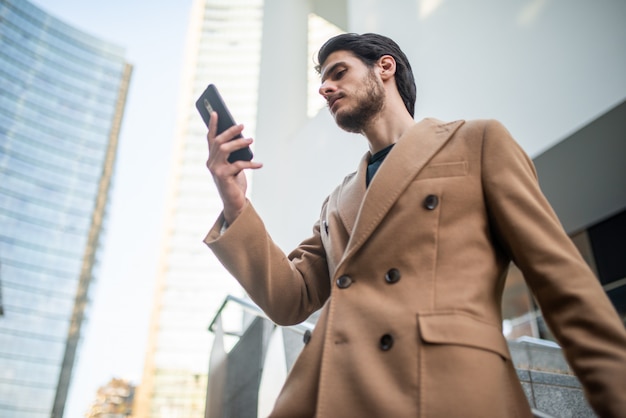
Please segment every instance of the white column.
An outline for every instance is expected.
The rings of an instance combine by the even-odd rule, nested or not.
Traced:
[[[288,143],[307,121],[307,58],[307,49],[308,15],[311,9],[310,0],[265,0],[264,7],[263,33],[255,151],[255,160],[265,163],[263,169],[255,171],[252,200],[273,235],[281,236],[281,225],[280,221],[288,196],[285,167],[285,163],[291,159],[305,157],[293,155],[287,155]]]

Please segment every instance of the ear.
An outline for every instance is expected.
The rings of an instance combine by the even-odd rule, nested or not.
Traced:
[[[390,55],[384,55],[378,59],[378,63],[380,75],[383,81],[385,81],[395,76],[396,68],[396,62],[394,58]]]

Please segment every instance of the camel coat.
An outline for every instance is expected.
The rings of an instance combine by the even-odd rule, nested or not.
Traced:
[[[532,163],[503,126],[495,121],[460,121],[445,123],[427,118],[411,127],[397,142],[366,190],[365,175],[369,153],[364,156],[356,172],[348,176],[325,201],[312,235],[287,257],[273,242],[250,202],[241,215],[221,234],[223,218],[218,219],[204,241],[270,318],[280,325],[298,324],[323,306],[317,326],[289,374],[271,417],[528,417],[532,414],[519,382],[501,328],[501,297],[509,264],[512,260],[522,270],[567,358],[583,385],[591,405],[603,417],[626,416],[626,331],[600,285],[571,242],[539,188]]]

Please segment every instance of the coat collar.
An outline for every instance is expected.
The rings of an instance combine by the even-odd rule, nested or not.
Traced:
[[[407,130],[399,139],[394,147],[388,155],[370,184],[369,188],[365,188],[365,177],[370,153],[366,153],[361,160],[357,172],[346,180],[341,189],[341,193],[338,197],[338,207],[339,215],[350,237],[347,247],[344,253],[344,259],[358,250],[372,233],[404,190],[427,163],[441,148],[453,134],[465,121],[458,121],[446,123],[430,118],[419,122]]]

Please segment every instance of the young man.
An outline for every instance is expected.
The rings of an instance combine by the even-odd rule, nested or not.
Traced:
[[[204,240],[254,300],[278,325],[298,324],[323,306],[317,326],[290,372],[271,417],[528,417],[532,414],[517,377],[501,328],[501,297],[508,266],[512,260],[522,270],[566,356],[584,386],[591,405],[601,417],[626,416],[626,331],[598,282],[568,238],[538,186],[533,164],[498,121],[460,121],[445,123],[432,119],[414,122],[415,87],[411,68],[405,55],[392,40],[376,34],[346,34],[330,39],[319,51],[320,89],[339,128],[363,134],[370,147],[360,164],[324,202],[312,236],[286,257],[270,238],[251,203],[245,199],[245,169],[259,169],[260,162],[227,162],[228,153],[251,144],[251,138],[228,141],[243,130],[239,125],[215,137],[215,117],[208,133],[209,157],[207,164],[222,198],[225,210]]]

